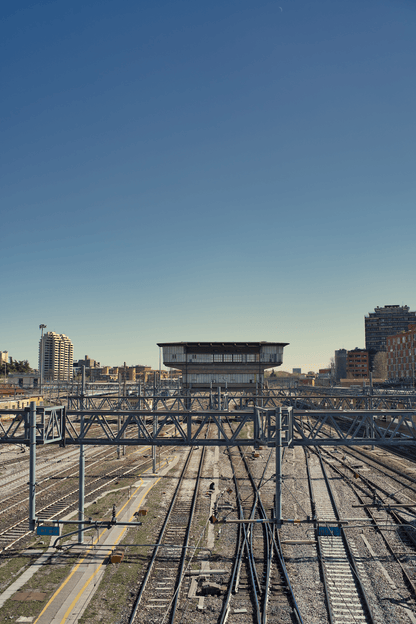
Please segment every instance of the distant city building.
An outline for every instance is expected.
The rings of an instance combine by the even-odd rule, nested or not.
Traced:
[[[253,391],[264,383],[264,370],[281,366],[283,359],[283,348],[289,343],[253,342],[172,342],[170,343],[158,343],[158,346],[163,348],[163,361],[165,366],[182,370],[183,387],[196,389],[217,388],[249,389]]]
[[[33,373],[12,373],[8,375],[8,383],[10,384],[19,386],[21,388],[39,388],[39,374],[36,372]]]
[[[301,374],[301,368],[292,368],[292,373],[295,374]]]
[[[369,376],[369,354],[367,350],[357,348],[347,352],[347,378],[365,378]]]
[[[85,372],[87,377],[91,381],[96,381],[101,379],[101,367],[100,362],[93,360],[89,355],[85,355],[84,358],[77,361],[73,363],[73,372],[74,376],[82,375],[82,368],[85,367]]]
[[[370,355],[370,364],[372,368],[375,353],[382,351],[386,351],[386,341],[387,337],[396,335],[403,331],[408,331],[410,324],[416,324],[416,312],[411,312],[408,306],[390,305],[382,307],[376,307],[374,312],[368,314],[365,318],[365,346]]]
[[[83,368],[81,367],[84,366],[87,368],[100,368],[100,362],[98,362],[91,358],[87,355],[85,355],[83,360],[78,360],[77,364],[75,365],[79,368]]]
[[[387,375],[388,379],[410,378],[414,379],[415,375],[415,361],[416,339],[416,325],[411,325],[409,330],[387,338]]]
[[[330,368],[327,368],[323,369],[319,369],[317,374],[315,376],[315,385],[328,386],[330,385],[332,376],[332,369]]]
[[[136,375],[136,379],[138,379],[142,382],[147,383],[148,379],[149,380],[152,373],[152,369],[150,366],[142,365],[136,365],[135,367]]]
[[[347,353],[346,349],[340,349],[335,351],[335,377],[338,382],[342,379],[347,377]]]
[[[66,335],[53,332],[47,332],[39,342],[39,370],[44,381],[57,380],[67,380],[72,379],[73,369],[73,345],[70,339]]]
[[[136,369],[134,366],[130,367],[127,367],[125,362],[124,367],[119,367],[118,376],[119,382],[128,381],[135,382],[136,380]]]

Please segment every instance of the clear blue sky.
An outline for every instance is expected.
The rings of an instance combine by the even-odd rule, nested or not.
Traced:
[[[336,348],[364,347],[364,316],[378,305],[405,304],[416,310],[415,282],[416,6],[413,0],[228,0],[194,1],[67,0],[31,1],[11,0],[2,2],[1,29],[1,288],[0,348],[36,367],[40,324],[72,338],[76,360],[87,354],[105,364],[158,364],[158,340],[263,340],[288,342],[282,369],[325,367]]]

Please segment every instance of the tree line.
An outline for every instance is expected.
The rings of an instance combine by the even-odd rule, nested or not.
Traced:
[[[5,374],[14,373],[29,373],[33,371],[29,364],[28,360],[21,360],[23,361],[14,360],[10,357],[8,362],[3,362],[0,370],[0,374],[7,373]]]

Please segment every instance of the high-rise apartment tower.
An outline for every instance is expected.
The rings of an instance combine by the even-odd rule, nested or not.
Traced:
[[[53,332],[47,332],[39,342],[39,370],[42,376],[43,380],[67,380],[72,379],[73,369],[73,345],[71,341],[66,335]]]
[[[390,305],[382,307],[376,307],[374,312],[368,314],[365,318],[365,334],[366,350],[369,351],[371,364],[376,353],[380,351],[386,351],[386,341],[387,337],[395,335],[403,331],[407,331],[410,324],[416,324],[416,312],[411,312],[408,306]]]

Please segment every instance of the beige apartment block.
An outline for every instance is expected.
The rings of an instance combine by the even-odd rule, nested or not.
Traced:
[[[39,342],[39,369],[42,373],[43,381],[64,380],[72,379],[73,371],[73,345],[71,341],[66,335],[53,332],[47,332]]]

